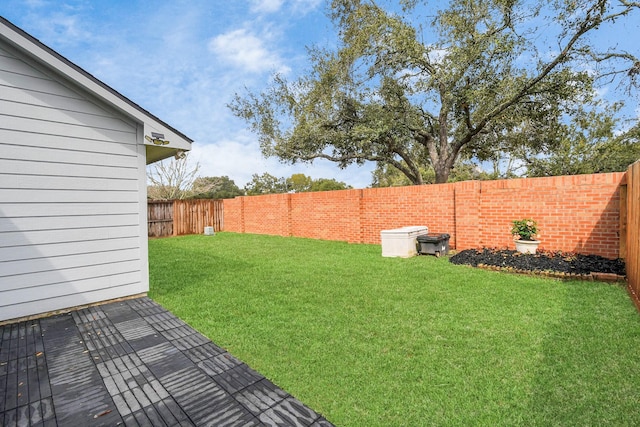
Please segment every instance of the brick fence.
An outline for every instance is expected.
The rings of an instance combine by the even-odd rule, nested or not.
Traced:
[[[247,196],[224,200],[225,231],[303,237],[359,243],[380,244],[380,230],[412,225],[426,225],[433,233],[450,233],[450,246],[459,250],[484,247],[515,248],[510,234],[511,220],[531,217],[539,223],[541,249],[579,252],[617,258],[620,254],[620,188],[625,176],[624,172],[616,173],[487,181],[469,181],[445,184],[256,196]]]

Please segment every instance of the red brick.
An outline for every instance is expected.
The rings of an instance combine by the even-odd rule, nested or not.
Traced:
[[[379,244],[381,230],[410,225],[427,225],[432,232],[445,232],[451,235],[450,246],[459,250],[480,247],[515,247],[509,232],[512,220],[530,217],[538,222],[544,249],[591,253],[613,258],[619,255],[619,187],[625,173],[606,174],[489,181],[470,181],[448,184],[291,194],[242,197],[225,201],[224,227],[227,231],[307,237],[320,239]]]

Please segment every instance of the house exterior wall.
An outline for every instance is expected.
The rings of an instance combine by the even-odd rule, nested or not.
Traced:
[[[89,96],[0,41],[0,320],[9,319],[146,292],[148,287],[146,224],[146,200],[145,151],[142,126]]]

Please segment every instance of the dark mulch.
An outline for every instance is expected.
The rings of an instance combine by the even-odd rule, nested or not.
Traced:
[[[570,253],[550,252],[542,252],[535,254],[521,254],[514,250],[485,249],[479,250],[464,250],[449,258],[451,263],[475,266],[483,265],[507,268],[518,270],[529,271],[552,272],[583,275],[593,273],[610,273],[625,276],[625,264],[623,259],[609,259],[594,255],[586,255]]]

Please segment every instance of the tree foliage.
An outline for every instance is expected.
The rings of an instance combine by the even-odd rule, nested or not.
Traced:
[[[527,167],[527,176],[533,177],[540,176],[570,175],[625,171],[629,165],[640,159],[640,124],[619,135],[615,135],[616,121],[609,114],[592,112],[580,112],[569,125],[561,127],[558,133],[559,142],[550,147],[545,145],[541,153],[531,153],[523,152],[521,157]]]
[[[313,180],[309,191],[313,192],[320,191],[324,191],[343,190],[352,188],[352,187],[343,182],[334,179],[320,178],[316,180]]]
[[[266,172],[260,175],[258,174],[253,174],[250,182],[246,184],[245,189],[246,195],[261,195],[268,194],[287,193],[285,178],[278,178]]]
[[[594,85],[602,77],[614,79],[624,75],[634,84],[640,71],[640,62],[630,54],[612,50],[596,51],[589,38],[601,27],[633,14],[636,18],[640,3],[624,0],[547,1],[543,0],[452,0],[431,19],[420,15],[434,7],[430,1],[401,0],[402,13],[392,13],[393,8],[383,8],[375,0],[332,0],[329,15],[339,31],[337,50],[309,49],[312,70],[293,82],[275,75],[272,86],[262,93],[237,94],[230,106],[234,113],[245,120],[259,136],[263,154],[294,163],[326,158],[342,167],[374,160],[382,167],[395,167],[413,184],[424,184],[423,170],[432,168],[437,183],[446,182],[460,157],[494,161],[497,152],[508,152],[524,146],[531,152],[539,151],[554,140],[542,141],[538,138],[575,111],[577,105],[593,103]]]
[[[285,179],[285,187],[288,192],[295,192],[295,193],[311,191],[313,180],[312,178],[303,174],[300,173],[296,174],[292,174],[291,177]]]
[[[316,180],[303,174],[294,174],[287,178],[282,177],[278,178],[268,173],[263,173],[262,175],[254,174],[251,181],[245,187],[246,195],[256,195],[286,193],[294,193],[318,191],[340,190],[352,188],[346,184],[332,179],[321,178]]]
[[[401,173],[398,169],[394,168],[389,165],[380,165],[380,163],[372,173],[372,187],[381,187],[404,186],[412,185],[407,176]],[[496,174],[484,172],[476,163],[459,161],[454,166],[448,178],[448,182],[454,182],[472,180],[485,180],[496,179],[500,177]],[[428,184],[435,183],[435,171],[430,166],[419,169],[422,176],[423,183]]]
[[[220,176],[216,177],[199,177],[194,180],[192,190],[193,198],[205,199],[226,199],[244,195],[244,191],[237,186],[234,181],[227,176]]]

